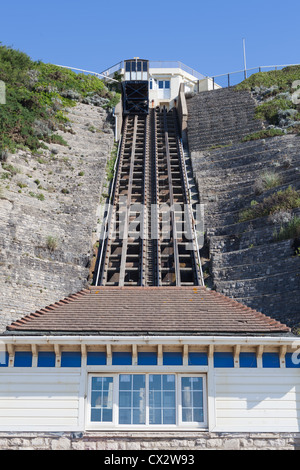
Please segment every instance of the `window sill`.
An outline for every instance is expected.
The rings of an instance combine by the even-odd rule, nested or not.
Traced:
[[[196,432],[208,432],[208,427],[202,425],[198,427],[182,426],[132,426],[130,427],[125,425],[123,426],[109,426],[97,427],[87,426],[85,431],[90,433],[113,432],[120,434],[125,433],[125,434],[137,432],[154,433],[161,433],[165,434],[167,432],[171,433]]]

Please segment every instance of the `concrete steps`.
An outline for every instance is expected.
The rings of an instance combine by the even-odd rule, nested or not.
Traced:
[[[250,207],[253,200],[259,202],[274,192],[292,185],[296,189],[300,189],[300,136],[288,135],[242,143],[241,136],[262,128],[262,123],[253,119],[255,104],[248,92],[241,94],[232,89],[228,89],[200,94],[187,101],[189,110],[189,128],[188,137],[193,174],[198,186],[200,203],[205,204],[205,226],[207,242],[205,255],[208,278],[208,286],[251,307],[291,326],[300,323],[300,256],[295,256],[292,248],[293,240],[274,242],[274,230],[280,231],[280,224],[273,224],[268,217],[259,218],[239,223],[239,217],[242,210]],[[281,178],[281,185],[258,195],[255,185],[264,172],[276,172]],[[211,149],[213,146],[227,144],[227,147]],[[298,216],[300,209],[292,212]]]
[[[262,129],[262,123],[254,118],[255,103],[250,93],[246,91],[237,91],[233,88],[227,88],[201,93],[187,100],[188,114],[188,133],[190,145],[190,151],[198,150],[205,150],[217,145],[226,145],[232,143],[239,142],[242,137]]]

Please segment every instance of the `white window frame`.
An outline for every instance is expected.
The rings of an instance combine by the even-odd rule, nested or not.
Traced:
[[[168,366],[168,370],[154,370],[155,366],[150,370],[131,370],[104,372],[97,371],[88,373],[88,381],[86,403],[86,429],[95,431],[114,430],[137,430],[141,431],[154,430],[160,431],[167,430],[207,430],[208,422],[207,418],[208,414],[207,387],[207,373],[201,373],[173,371]],[[141,425],[119,424],[119,375],[145,375],[145,390],[146,398],[145,402],[146,410],[146,424]],[[172,425],[162,424],[149,424],[149,375],[175,375],[175,388],[176,424]],[[204,419],[203,423],[193,422],[182,422],[181,378],[183,377],[202,377],[203,381],[203,399]],[[113,413],[112,422],[95,422],[91,421],[91,386],[93,377],[113,377]]]
[[[207,411],[208,407],[207,400],[207,389],[206,374],[195,374],[183,373],[178,375],[178,400],[177,404],[178,412],[178,425],[181,427],[198,427],[200,423],[196,422],[182,422],[182,391],[181,382],[182,384],[181,378],[186,377],[201,377],[203,381],[203,391],[202,389],[203,397],[203,426],[205,422],[207,425]]]

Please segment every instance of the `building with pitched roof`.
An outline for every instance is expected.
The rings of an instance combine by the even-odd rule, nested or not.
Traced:
[[[299,429],[298,397],[300,383],[296,340],[287,326],[220,294],[202,287],[91,287],[12,323],[1,337],[6,352],[2,354],[0,412],[0,432],[79,433],[86,438],[90,434],[97,441],[118,436],[136,432],[134,440],[140,444],[143,438],[138,432],[147,431],[147,441],[153,434],[152,447],[169,433],[177,433],[178,440],[190,432],[194,443],[202,434],[259,433],[297,433]]]

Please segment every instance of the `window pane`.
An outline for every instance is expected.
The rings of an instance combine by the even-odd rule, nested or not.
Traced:
[[[92,390],[102,390],[102,382],[103,378],[101,377],[93,377],[92,380]]]
[[[152,424],[162,424],[162,409],[160,408],[150,408],[149,413],[149,423]]]
[[[182,412],[182,422],[203,422],[203,381],[202,377],[181,377],[181,390]]]
[[[131,63],[130,62],[126,62],[126,72],[130,72],[130,67]]]
[[[145,388],[145,375],[133,375],[133,390],[138,390],[142,388]]]
[[[131,393],[129,390],[128,392],[122,391],[122,393],[120,393],[119,406],[122,407],[126,407],[130,408],[131,406]]]
[[[193,421],[196,422],[203,422],[204,420],[203,408],[194,408],[194,414]]]
[[[161,390],[162,375],[150,375],[149,378],[149,382],[150,390]]]
[[[191,378],[191,382],[193,385],[193,390],[203,390],[203,381],[202,377],[193,377]]]
[[[163,81],[159,81],[158,83],[159,89],[163,89],[164,87],[164,82]]]
[[[163,375],[163,389],[166,390],[175,390],[175,375]]]
[[[96,422],[112,422],[113,392],[113,377],[92,377],[91,406],[91,421]]]
[[[149,424],[176,424],[176,405],[175,382],[175,375],[171,374],[157,374],[149,376]]]
[[[192,422],[193,420],[193,412],[192,408],[183,408],[182,413],[182,421],[185,422]]]
[[[131,421],[131,409],[120,408],[119,411],[119,424],[132,424]]]
[[[173,409],[164,409],[163,412],[163,424],[168,425],[176,424],[176,412],[175,408]]]
[[[121,374],[119,377],[119,424],[145,424],[146,415],[145,402],[146,404],[145,389],[145,375],[132,374]]]
[[[148,70],[147,65],[147,61],[144,61],[143,64],[143,71],[146,72],[147,72],[147,68]]]
[[[142,69],[142,64],[139,60],[137,63],[137,71],[139,71],[139,73]]]
[[[94,422],[101,422],[102,420],[102,413],[101,409],[92,409],[91,412],[91,421]]]
[[[131,390],[132,386],[132,375],[126,374],[127,375],[122,374],[119,378],[119,389],[122,390]]]
[[[170,89],[170,81],[165,81],[165,89]]]
[[[112,409],[104,408],[102,411],[102,421],[105,422],[112,422]]]
[[[152,408],[161,408],[162,402],[162,396],[161,391],[157,391],[151,390],[149,392],[149,403]]]
[[[164,408],[169,407],[175,407],[175,392],[164,392],[163,395],[163,404]]]
[[[143,408],[133,408],[133,424],[145,424],[145,409]]]

